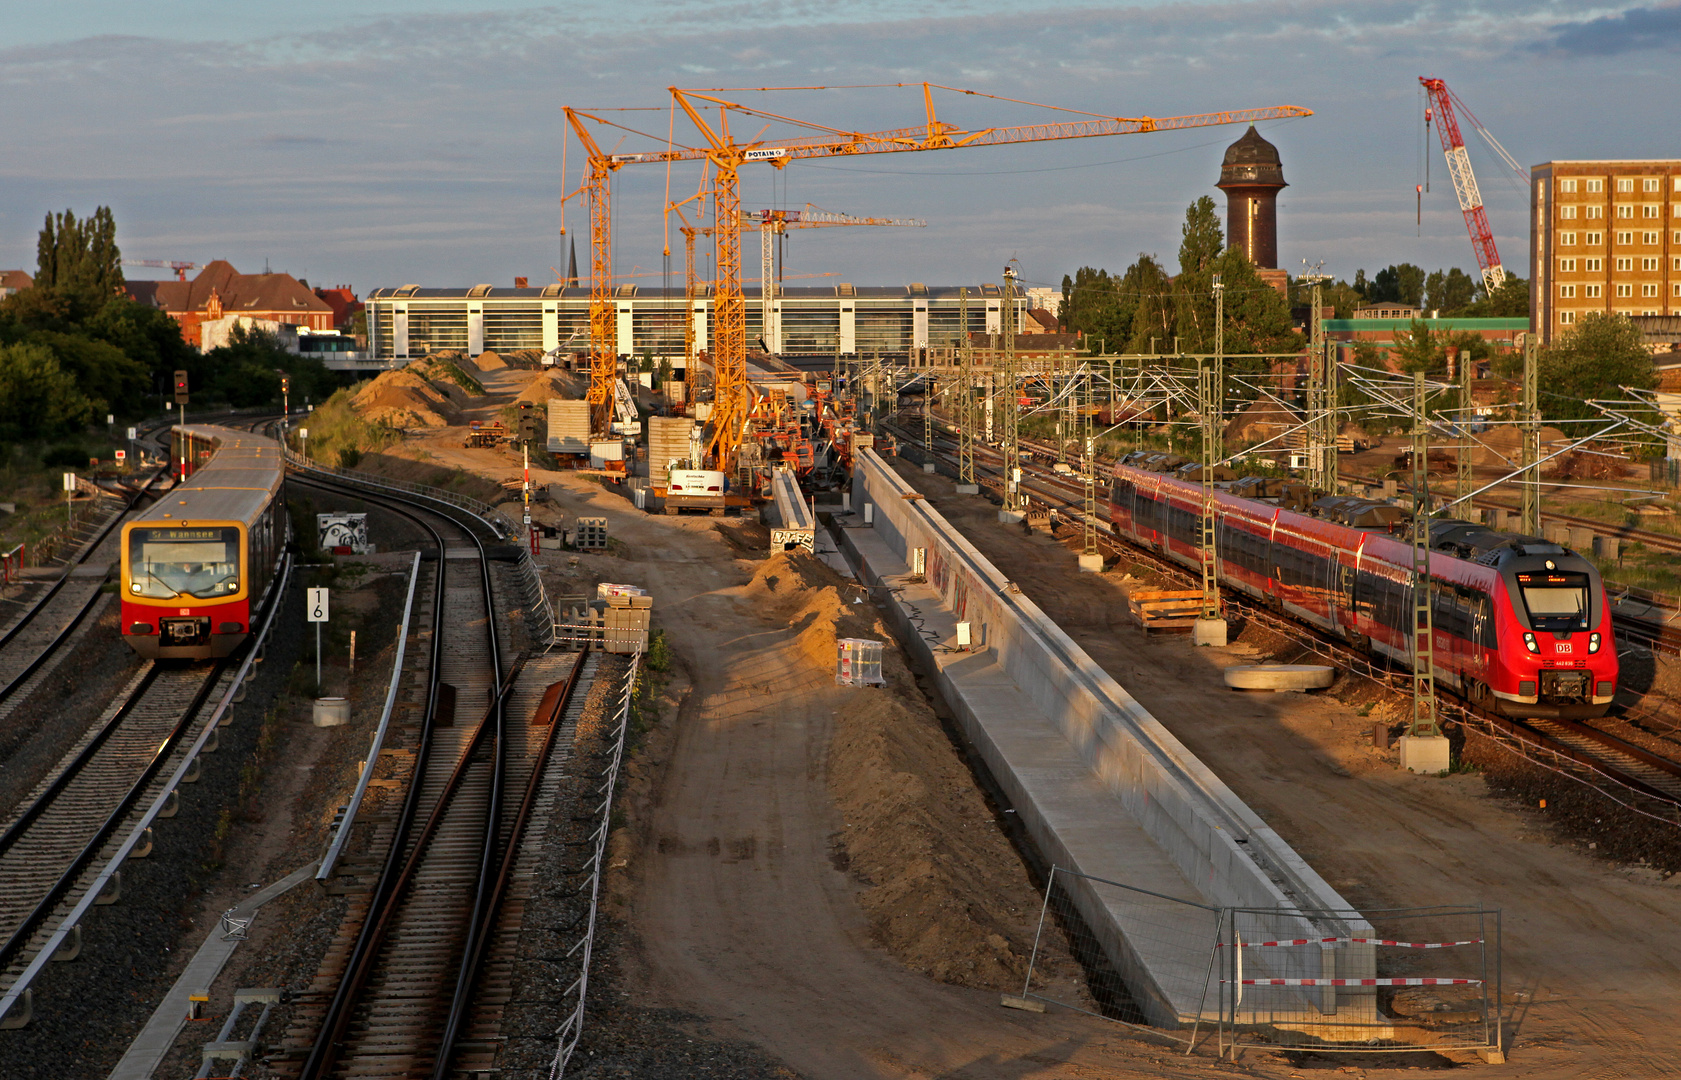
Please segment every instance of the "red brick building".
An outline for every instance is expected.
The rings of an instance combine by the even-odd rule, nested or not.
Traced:
[[[179,322],[183,338],[189,345],[198,346],[201,340],[200,323],[235,314],[321,331],[334,329],[335,308],[289,274],[241,274],[223,259],[207,264],[192,281],[128,281],[126,290],[134,300],[163,310]]]
[[[329,305],[333,312],[333,327],[343,330],[347,329],[354,315],[364,310],[365,305],[358,299],[349,285],[342,285],[329,288],[317,287],[313,290],[315,295]]]

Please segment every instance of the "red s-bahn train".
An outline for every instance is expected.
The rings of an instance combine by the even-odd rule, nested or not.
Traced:
[[[1605,715],[1614,699],[1619,671],[1609,606],[1599,572],[1590,562],[1561,546],[1533,537],[1497,532],[1468,521],[1433,521],[1430,562],[1435,679],[1472,702],[1513,717],[1577,719]],[[1314,516],[1222,490],[1215,493],[1217,567],[1221,582],[1304,621],[1345,637],[1354,646],[1410,664],[1412,655],[1413,581],[1411,537],[1391,506],[1338,497],[1315,503],[1327,516]],[[1113,468],[1109,515],[1118,535],[1187,566],[1197,567],[1202,486],[1123,463]]]
[[[284,551],[288,527],[283,495],[284,465],[278,442],[249,432],[209,426],[184,426],[172,431],[174,471],[180,482],[121,529],[122,631],[127,644],[148,659],[202,659],[229,655],[250,637],[252,621],[274,582]]]

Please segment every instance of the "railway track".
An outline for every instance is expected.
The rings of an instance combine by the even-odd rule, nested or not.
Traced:
[[[1443,702],[1452,715],[1509,741],[1514,740],[1593,773],[1598,787],[1608,783],[1681,809],[1681,762],[1652,752],[1584,724],[1559,720],[1515,720],[1482,710],[1456,698]],[[1282,633],[1342,667],[1364,674],[1396,690],[1402,689],[1396,680],[1402,677],[1377,660],[1337,640],[1253,604],[1229,590],[1221,590],[1228,605]],[[1037,463],[1023,460],[1022,490],[1070,519],[1083,520],[1084,488]],[[1115,537],[1107,520],[1095,522],[1100,546],[1134,560],[1143,560],[1192,587],[1201,587],[1187,568]],[[1001,486],[1003,455],[979,442],[975,447],[977,480],[986,472],[988,486]],[[955,443],[937,435],[933,453],[955,467]],[[922,441],[908,426],[892,425],[902,441],[919,447]],[[1038,452],[1054,452],[1054,448],[1036,447]],[[998,464],[982,464],[983,456]],[[1026,439],[1021,445],[1034,448]]]
[[[9,988],[43,945],[51,915],[62,904],[77,897],[82,876],[189,735],[203,705],[223,678],[226,661],[172,669],[148,663],[124,694],[29,797],[0,834],[0,878],[8,887],[0,893],[0,968],[7,972],[0,989]]]
[[[514,943],[504,927],[518,916],[519,842],[551,779],[556,739],[571,740],[565,725],[576,688],[593,673],[593,661],[555,656],[536,660],[543,672],[569,662],[569,673],[549,702],[549,723],[523,722],[513,690],[526,658],[508,663],[497,629],[496,589],[483,536],[491,530],[452,507],[352,487],[318,477],[294,474],[290,482],[355,497],[408,519],[428,533],[438,553],[432,600],[432,644],[423,711],[405,734],[413,761],[400,807],[386,819],[366,820],[386,854],[370,864],[326,964],[296,1012],[287,1043],[295,1056],[274,1066],[289,1075],[307,1078],[369,1076],[446,1076],[495,1053],[500,1010],[507,1001]]]
[[[119,557],[120,534],[115,531],[162,470],[152,472],[119,508],[113,510],[54,581],[0,635],[0,721],[4,720],[35,685],[77,630],[102,601],[101,587],[107,574],[104,568]]]

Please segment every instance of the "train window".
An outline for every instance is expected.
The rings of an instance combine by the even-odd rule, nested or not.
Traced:
[[[1587,574],[1551,571],[1516,574],[1519,589],[1533,629],[1543,631],[1564,631],[1585,630],[1589,628],[1589,598]]]
[[[230,595],[240,588],[239,531],[231,527],[213,528],[134,528],[129,535],[129,571],[128,590],[130,595],[154,599],[170,599],[184,594],[205,600]]]

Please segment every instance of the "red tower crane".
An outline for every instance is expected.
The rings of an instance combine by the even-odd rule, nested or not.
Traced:
[[[1457,118],[1455,106],[1466,115],[1467,119],[1501,156],[1505,163],[1522,177],[1522,169],[1476,118],[1462,100],[1447,88],[1443,79],[1420,76],[1419,81],[1433,103],[1438,120],[1437,129],[1449,169],[1486,289],[1492,294],[1506,278]],[[1426,109],[1426,124],[1431,123],[1430,108]]]
[[[201,264],[193,262],[165,260],[135,259],[124,259],[122,264],[167,269],[175,272],[179,281],[186,281],[186,271],[200,268]]]

